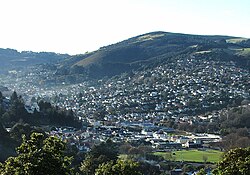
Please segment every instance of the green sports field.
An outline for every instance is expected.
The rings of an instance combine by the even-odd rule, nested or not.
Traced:
[[[156,152],[155,155],[161,156],[165,158],[167,160],[178,161],[182,161],[199,162],[208,162],[215,163],[219,161],[220,160],[223,153],[223,152],[218,151],[214,150],[181,150],[183,151],[165,152]]]

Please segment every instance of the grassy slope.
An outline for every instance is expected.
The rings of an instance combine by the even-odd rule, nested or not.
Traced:
[[[115,44],[104,47],[94,52],[81,60],[79,60],[72,65],[82,66],[84,67],[92,64],[105,63],[131,63],[137,61],[142,61],[172,51],[176,52],[184,49],[192,45],[205,42],[205,38],[213,41],[222,38],[228,39],[232,39],[231,37],[221,36],[208,36],[190,35],[174,33],[160,32],[153,32],[131,38]]]
[[[250,48],[246,48],[242,49],[239,53],[241,55],[245,56],[249,56],[250,54]]]
[[[103,52],[99,52],[92,54],[88,57],[84,59],[83,59],[80,61],[74,64],[73,67],[74,65],[81,66],[87,66],[93,63],[97,63],[101,61],[104,54]]]
[[[229,43],[238,43],[242,41],[247,40],[247,38],[232,38],[225,40]]]

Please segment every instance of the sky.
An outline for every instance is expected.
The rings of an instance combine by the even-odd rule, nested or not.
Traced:
[[[39,52],[43,51],[60,53],[79,54],[96,50],[101,47],[121,41],[142,34],[155,31],[162,31],[179,33],[207,35],[223,35],[236,36],[250,38],[250,0],[0,0],[0,48],[11,48],[20,51],[32,51]]]

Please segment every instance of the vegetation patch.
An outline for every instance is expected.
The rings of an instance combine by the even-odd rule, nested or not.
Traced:
[[[245,48],[243,49],[242,49],[237,53],[244,56],[249,56],[250,54],[250,48]]]
[[[248,39],[244,38],[230,38],[232,39],[227,39],[226,42],[229,43],[238,43]]]
[[[153,39],[165,36],[165,34],[147,34],[149,35],[144,35],[138,38],[138,41],[142,42],[143,41],[153,40]]]
[[[204,51],[200,51],[194,53],[196,54],[201,54],[210,53],[211,51],[212,50],[208,50]]]

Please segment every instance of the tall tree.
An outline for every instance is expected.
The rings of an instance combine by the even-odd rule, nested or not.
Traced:
[[[14,91],[12,95],[11,94],[10,104],[10,108],[8,113],[9,113],[11,120],[11,121],[15,121],[16,122],[20,120],[21,119],[26,120],[28,116],[28,113],[24,106],[24,102],[21,96],[18,97],[16,92]]]
[[[0,137],[3,136],[7,135],[7,131],[6,130],[0,121]]]
[[[18,97],[16,92],[15,90],[12,94],[10,99],[12,103],[17,100],[18,100]]]
[[[44,134],[37,133],[33,133],[29,141],[24,138],[23,142],[20,147],[17,148],[17,156],[8,158],[4,163],[0,165],[0,174],[3,175],[15,174],[24,175],[42,175],[46,174],[55,175],[68,175],[73,174],[72,170],[70,167],[71,163],[71,159],[64,155],[65,145],[66,144],[56,137],[51,137],[45,138]]]

